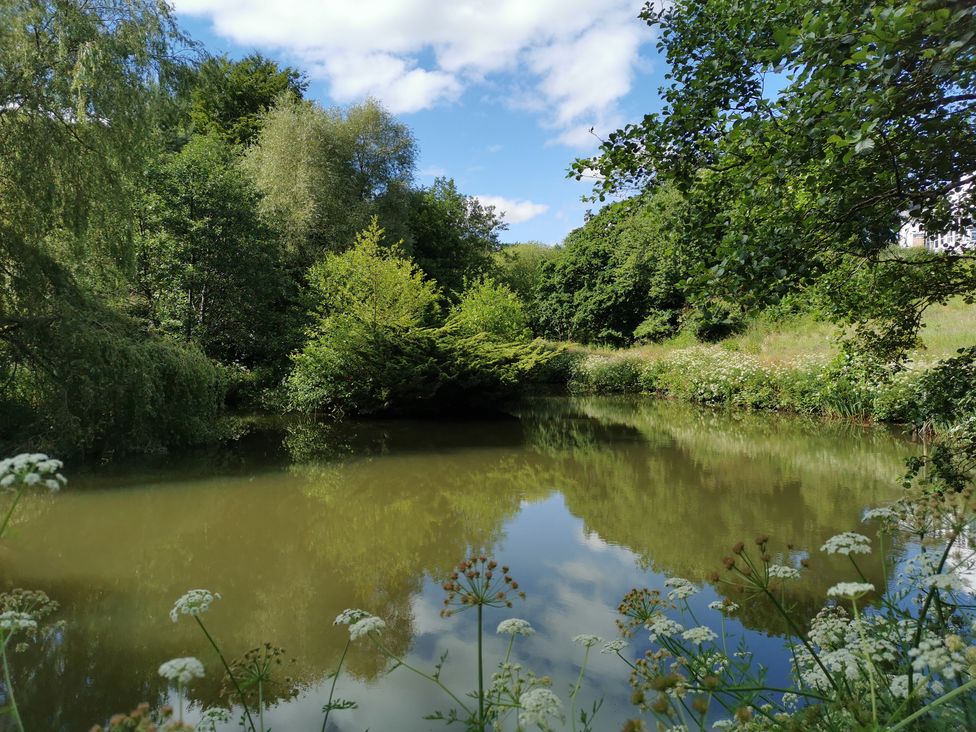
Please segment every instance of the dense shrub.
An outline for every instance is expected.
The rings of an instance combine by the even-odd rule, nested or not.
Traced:
[[[483,333],[497,340],[512,342],[528,341],[531,337],[525,308],[519,296],[507,286],[486,278],[470,284],[464,291],[459,302],[453,307],[447,322],[456,327],[459,332],[469,335]]]

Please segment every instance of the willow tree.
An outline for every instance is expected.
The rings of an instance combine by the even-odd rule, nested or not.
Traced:
[[[345,249],[358,231],[366,227],[372,215],[378,215],[394,239],[403,237],[407,192],[414,170],[416,146],[410,129],[398,122],[374,100],[344,109],[325,109],[315,103],[285,96],[266,114],[261,131],[242,161],[263,195],[261,209],[284,236],[287,248],[301,269],[307,268],[326,252]]]
[[[151,339],[122,311],[132,262],[131,185],[169,111],[185,42],[165,5],[151,0],[96,0],[84,3],[4,1],[0,5],[0,412],[0,441],[60,442],[59,449],[113,449],[123,439],[141,446],[190,439],[204,430],[217,406],[217,376],[203,356]]]

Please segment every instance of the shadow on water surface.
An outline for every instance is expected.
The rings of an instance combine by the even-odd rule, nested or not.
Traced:
[[[62,494],[27,506],[0,557],[5,585],[42,589],[63,604],[66,629],[54,642],[15,660],[28,724],[34,729],[83,730],[110,713],[165,693],[155,673],[162,660],[194,654],[206,662],[209,678],[192,689],[193,699],[216,703],[220,673],[191,623],[172,624],[166,615],[174,599],[191,587],[208,587],[224,595],[207,618],[232,656],[268,639],[297,658],[297,677],[310,693],[277,709],[277,729],[311,729],[322,702],[321,686],[346,640],[331,620],[345,607],[362,607],[386,618],[390,645],[426,664],[450,647],[454,668],[465,669],[470,647],[468,617],[439,620],[439,579],[472,548],[491,552],[510,563],[530,598],[511,612],[538,625],[541,633],[525,645],[526,664],[567,684],[573,675],[573,633],[613,634],[613,608],[627,589],[675,574],[702,582],[736,541],[765,533],[796,562],[801,549],[812,553],[812,566],[788,597],[811,616],[829,585],[849,577],[849,568],[816,552],[827,537],[857,527],[862,509],[892,497],[911,444],[883,430],[804,422],[775,416],[721,414],[668,403],[606,398],[552,398],[526,401],[510,420],[456,422],[410,421],[317,426],[293,421],[282,430],[253,435],[227,452],[168,457],[135,467],[82,471]],[[352,658],[348,695],[358,699],[362,709],[336,716],[337,729],[384,729],[407,718],[428,729],[421,717],[442,702],[418,691],[402,675],[378,676],[384,665],[375,655],[359,648]],[[602,668],[596,688],[608,697],[606,724],[626,714],[626,669]],[[777,633],[783,631],[761,604],[745,608],[742,632]],[[702,602],[717,595],[709,586]]]

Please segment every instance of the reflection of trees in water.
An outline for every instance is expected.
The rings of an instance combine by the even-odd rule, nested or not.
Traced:
[[[286,472],[274,461],[275,447],[264,447],[254,463],[227,458],[234,477],[220,477],[191,461],[193,479],[173,478],[180,462],[149,471],[152,487],[123,490],[66,492],[24,521],[1,561],[6,585],[44,589],[64,606],[69,628],[43,659],[38,651],[21,663],[29,727],[42,729],[83,729],[103,716],[162,693],[155,669],[167,658],[195,654],[207,663],[208,678],[194,690],[200,700],[215,702],[221,675],[197,629],[191,623],[170,624],[167,613],[174,599],[191,587],[206,587],[223,593],[207,622],[233,657],[267,639],[298,658],[298,680],[311,684],[332,670],[345,641],[345,629],[332,627],[333,617],[345,607],[361,607],[388,619],[388,643],[397,652],[406,652],[413,637],[412,601],[428,577],[441,577],[471,549],[492,549],[524,500],[535,501],[561,490],[571,511],[605,540],[631,548],[649,567],[699,580],[717,567],[733,542],[765,531],[777,542],[815,550],[806,582],[790,591],[790,601],[815,608],[830,584],[850,577],[850,568],[815,551],[827,536],[853,528],[861,508],[889,496],[906,450],[878,432],[811,426],[770,418],[733,418],[671,405],[607,399],[553,400],[532,403],[517,422],[436,423],[417,422],[353,423],[334,428],[292,423],[284,442],[294,459]],[[371,679],[384,665],[375,653],[357,647],[348,663],[353,674]],[[759,603],[744,606],[746,625],[774,632],[782,630]]]
[[[563,468],[561,488],[571,511],[604,540],[629,547],[649,566],[662,573],[679,575],[700,581],[716,570],[723,572],[721,560],[737,540],[749,541],[759,533],[768,534],[781,552],[774,560],[796,562],[809,551],[812,565],[786,595],[801,617],[814,614],[825,598],[826,589],[838,581],[849,580],[855,572],[847,561],[819,553],[822,542],[836,533],[856,529],[863,508],[892,498],[909,449],[881,432],[838,425],[809,424],[767,416],[719,414],[667,404],[601,399],[580,399],[560,403],[571,417],[560,421],[552,414],[531,433],[537,449]],[[749,602],[744,616],[749,626],[777,633],[783,629],[764,602]],[[881,567],[876,554],[862,563],[869,580],[881,586]],[[743,599],[720,583],[716,589],[741,603]],[[626,435],[622,442],[608,442],[603,436],[614,433]],[[634,440],[633,433],[648,436],[643,445]]]

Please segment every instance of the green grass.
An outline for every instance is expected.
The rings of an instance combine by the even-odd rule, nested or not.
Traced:
[[[771,363],[788,363],[802,357],[821,357],[826,360],[837,353],[837,327],[809,316],[801,316],[793,319],[776,321],[765,318],[759,318],[751,322],[744,332],[707,347],[717,352],[732,351],[751,355]],[[923,348],[913,353],[913,360],[929,362],[952,356],[959,348],[976,344],[976,305],[968,305],[957,299],[945,306],[933,306],[926,314],[922,334]],[[682,333],[674,338],[660,343],[626,349],[617,353],[637,356],[653,360],[664,357],[678,350],[700,345],[687,333]],[[596,348],[591,352],[606,352],[609,350]]]

